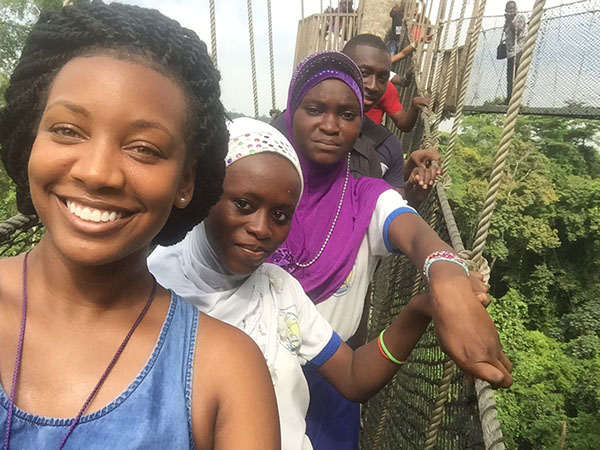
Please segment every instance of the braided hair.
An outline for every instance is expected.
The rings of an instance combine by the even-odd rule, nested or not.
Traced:
[[[190,229],[206,217],[211,206],[217,202],[221,194],[224,175],[224,158],[227,152],[228,135],[225,123],[225,111],[220,99],[219,74],[212,64],[205,45],[194,32],[183,27],[155,10],[115,3],[106,5],[99,0],[87,5],[69,6],[59,11],[43,12],[28,37],[5,94],[6,106],[0,113],[0,143],[2,161],[8,174],[16,184],[18,210],[25,214],[36,214],[29,190],[27,167],[31,150],[53,80],[62,67],[74,57],[105,53],[123,59],[135,59],[173,79],[184,91],[188,109],[185,140],[187,151],[186,165],[196,163],[194,195],[189,205],[183,209],[173,207],[166,223],[154,240],[156,244],[169,245],[180,241]]]

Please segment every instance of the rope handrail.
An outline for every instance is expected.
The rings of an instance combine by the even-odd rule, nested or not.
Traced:
[[[0,223],[0,246],[8,242],[13,234],[17,231],[24,231],[39,224],[37,216],[33,215],[28,215],[18,214]]]
[[[486,4],[486,0],[480,0],[478,9],[473,28],[471,39],[468,46],[468,50],[463,77],[458,97],[455,116],[445,156],[442,166],[443,173],[447,171],[453,155],[457,139],[459,127],[462,121],[463,109],[465,104],[468,84],[473,64],[479,36],[481,32],[483,15]],[[458,38],[454,43],[458,46]]]
[[[527,75],[529,70],[537,37],[541,24],[541,20],[544,9],[545,0],[536,0],[529,26],[529,30],[516,76],[513,93],[508,106],[505,123],[501,137],[499,147],[494,160],[494,165],[490,177],[487,194],[476,230],[472,253],[475,260],[482,258],[482,253],[485,246],[492,216],[494,212],[498,193],[504,172],[504,167],[509,154],[518,114],[520,110],[522,96],[525,89]]]
[[[215,4],[215,0],[209,0],[209,12],[210,20],[211,42],[211,58],[214,66],[218,69],[217,46],[216,23]]]
[[[255,52],[254,37],[253,27],[252,4],[252,0],[247,0],[247,7],[248,25],[249,39],[250,55],[251,63],[252,85],[253,94],[254,114],[254,118],[259,118],[258,91],[257,83],[256,62]]]
[[[437,110],[435,114],[435,118],[433,128],[437,130],[441,121],[448,91],[450,84],[450,79],[455,68],[460,36],[466,10],[467,0],[463,0],[460,15],[461,20],[456,31],[455,37],[449,60],[449,66],[444,81]],[[452,12],[452,8],[449,13],[451,16]]]
[[[496,407],[491,387],[488,383],[481,380],[476,380],[476,388],[483,438],[487,449],[504,450],[503,438],[500,424],[497,418]],[[424,443],[424,450],[433,450],[437,440],[453,376],[456,370],[456,364],[447,356],[444,362],[437,395],[436,395]],[[482,29],[481,25],[485,7],[485,0],[481,0],[479,4],[475,3],[474,7],[477,11],[474,22],[467,38],[468,50],[465,72],[461,85],[459,100],[460,109],[455,120],[455,126],[462,121],[462,109],[466,95],[466,89],[469,80],[478,38]],[[466,251],[445,193],[444,183],[437,182],[436,187],[436,193],[453,248],[467,259],[470,253]],[[437,130],[437,122],[433,131],[430,121],[432,114],[428,111],[424,111],[423,120],[425,129],[424,142],[433,144],[438,140],[432,136]],[[483,262],[476,268],[489,278],[489,267]],[[420,289],[420,277],[417,275],[411,296],[416,295]],[[420,94],[423,90],[421,78],[416,76],[417,85]],[[379,420],[387,421],[388,413],[386,409]],[[466,2],[462,2],[461,15],[464,15]],[[457,48],[459,42],[455,39],[453,50]],[[451,17],[454,5],[452,2],[449,13]],[[430,226],[435,221],[435,217],[430,217]],[[378,432],[383,427],[381,422],[378,427]]]
[[[430,106],[422,115],[425,129],[423,141],[423,147],[437,147],[438,141],[437,119],[437,114],[433,112],[437,101],[438,90],[434,88],[430,100]],[[441,75],[444,58],[441,50],[448,40],[449,30],[448,22],[443,22],[442,26],[444,30],[442,40],[438,40],[435,51],[437,59],[435,65],[433,78],[431,86],[437,86]],[[441,102],[441,108],[443,108],[449,87],[449,82],[444,86],[443,97]],[[442,22],[445,13],[446,2],[444,1],[440,8],[439,22]],[[454,10],[455,0],[451,0],[449,11],[449,18]],[[423,86],[419,86],[418,89],[421,95],[425,94]]]
[[[273,112],[276,108],[275,78],[273,47],[272,16],[271,4],[271,0],[267,0],[268,31],[269,53],[270,76],[271,88],[271,109]]]

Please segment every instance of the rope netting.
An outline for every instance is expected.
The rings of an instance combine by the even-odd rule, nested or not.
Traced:
[[[367,450],[424,449],[429,438],[435,440],[435,449],[485,449],[475,391],[465,383],[464,378],[454,366],[450,366],[450,382],[447,387],[447,396],[439,424],[434,433],[428,433],[445,367],[445,354],[439,349],[432,326],[430,326],[407,362],[395,376],[394,381],[364,405],[363,418],[363,430],[361,436],[361,448]],[[403,255],[383,261],[376,274],[373,284],[372,295],[373,309],[369,325],[370,339],[376,338],[378,331],[388,326],[410,299],[415,291],[423,290],[425,285],[413,264]],[[449,233],[438,196],[431,194],[419,212],[438,233],[440,237],[452,245]]]
[[[42,234],[42,229],[36,217],[34,216],[17,215],[0,223],[0,257],[13,256],[23,253],[39,241]]]
[[[600,64],[600,0],[584,0],[545,9],[527,83],[522,100],[524,111],[531,114],[541,114],[583,117],[600,117],[600,83],[598,83],[598,68]],[[484,17],[483,31],[480,37],[473,67],[473,74],[467,91],[466,110],[481,112],[503,112],[503,107],[496,104],[506,97],[506,60],[496,60],[496,50],[501,38],[504,20],[503,16]],[[529,21],[532,12],[526,12]]]

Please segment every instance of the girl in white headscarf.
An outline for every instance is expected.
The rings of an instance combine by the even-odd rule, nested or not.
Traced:
[[[211,211],[209,218],[189,232],[182,242],[170,247],[157,247],[148,260],[149,268],[159,281],[176,292],[204,312],[239,328],[252,337],[264,354],[275,387],[279,410],[282,434],[282,449],[308,449],[312,448],[305,434],[305,417],[309,399],[308,389],[301,367],[307,363],[319,365],[331,357],[340,346],[340,339],[326,320],[318,313],[298,282],[280,267],[262,263],[279,245],[287,235],[293,212],[302,191],[301,169],[294,150],[284,136],[269,125],[251,119],[241,118],[229,124],[230,135],[229,152],[226,158],[227,171],[223,197]],[[275,234],[267,237],[253,216],[264,212],[277,220]],[[231,215],[223,211],[229,204],[241,212],[243,233],[236,233],[237,228],[231,225]],[[257,184],[245,166],[253,162],[258,166]],[[228,243],[239,253],[231,258]],[[255,210],[245,215],[243,210]]]

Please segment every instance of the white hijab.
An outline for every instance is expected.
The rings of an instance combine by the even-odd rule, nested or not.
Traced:
[[[275,287],[271,282],[268,271],[262,267],[250,275],[233,275],[220,263],[207,238],[204,224],[201,223],[188,233],[184,240],[170,247],[157,247],[148,259],[148,266],[160,284],[172,290],[197,307],[201,311],[240,329],[253,338],[263,353],[271,370],[277,348],[277,307]]]
[[[264,355],[274,380],[273,364],[278,346],[278,312],[276,296],[280,290],[281,281],[268,270],[268,263],[249,275],[235,275],[228,271],[218,259],[207,238],[204,224],[200,223],[190,231],[182,241],[170,247],[157,247],[148,259],[148,266],[160,284],[172,290],[207,314],[242,330],[254,340]],[[230,123],[228,127],[230,132],[229,151],[225,161],[227,166],[242,158],[266,151],[279,154],[289,160],[297,170],[302,181],[300,165],[295,152],[291,145],[283,135],[266,123],[246,118],[239,118]]]

